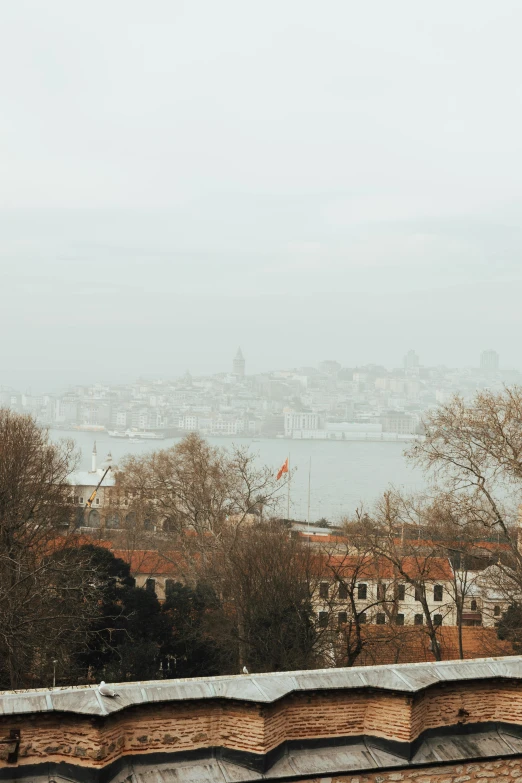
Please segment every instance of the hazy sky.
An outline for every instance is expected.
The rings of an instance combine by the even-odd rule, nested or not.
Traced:
[[[522,65],[520,0],[364,0],[88,0],[5,0],[0,5],[0,257],[2,280],[0,383],[49,389],[70,382],[130,380],[141,373],[167,375],[225,370],[240,343],[250,372],[335,358],[348,366],[371,361],[395,366],[412,346],[426,363],[476,364],[482,348],[499,349],[503,366],[521,366],[522,302]]]

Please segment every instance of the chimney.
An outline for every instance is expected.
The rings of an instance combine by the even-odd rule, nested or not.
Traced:
[[[92,459],[91,472],[94,473],[96,472],[96,454],[97,456],[96,447],[96,440],[94,443],[92,454]]]

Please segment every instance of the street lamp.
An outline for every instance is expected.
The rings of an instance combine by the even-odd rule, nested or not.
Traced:
[[[53,666],[53,688],[56,687],[56,666],[58,662],[57,658],[52,660]]]

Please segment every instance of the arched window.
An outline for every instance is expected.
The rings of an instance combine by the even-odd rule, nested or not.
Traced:
[[[120,526],[120,516],[116,513],[111,513],[106,518],[106,528],[113,529],[118,529]]]
[[[125,522],[126,527],[130,529],[131,529],[135,528],[136,524],[136,513],[134,512],[129,512],[126,517]]]
[[[100,528],[100,513],[96,509],[92,509],[89,514],[88,521],[88,526],[92,528]]]
[[[470,607],[471,611],[476,611],[477,609],[477,602],[474,598],[472,601],[471,599]]]
[[[168,578],[165,581],[165,595],[167,598],[174,593],[175,580]]]
[[[81,507],[76,509],[76,525],[75,523],[76,528],[84,526],[86,522],[84,519],[84,509],[85,508]]]
[[[146,518],[143,523],[143,529],[146,531],[152,531],[154,530],[154,526],[152,520],[148,518]]]
[[[494,616],[496,617],[500,616],[501,612],[501,610],[500,606],[496,605],[494,608]]]

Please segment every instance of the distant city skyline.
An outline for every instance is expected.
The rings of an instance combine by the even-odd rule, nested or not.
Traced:
[[[411,348],[406,351],[401,358],[398,352],[396,362],[391,364],[373,360],[365,361],[355,364],[347,364],[337,359],[329,359],[321,358],[316,361],[310,360],[299,364],[295,363],[284,366],[267,366],[261,369],[255,369],[256,365],[255,357],[250,357],[239,346],[236,351],[230,352],[223,365],[216,370],[196,371],[197,366],[201,367],[203,363],[195,360],[192,366],[188,365],[179,373],[132,372],[125,373],[116,381],[110,380],[110,374],[107,378],[100,377],[93,381],[92,377],[83,382],[71,381],[59,384],[43,386],[39,384],[37,379],[26,386],[9,381],[5,376],[0,379],[0,388],[18,388],[22,391],[41,394],[76,386],[84,386],[92,384],[113,385],[134,383],[139,377],[151,381],[155,379],[172,380],[182,378],[188,371],[192,376],[205,377],[230,372],[239,376],[264,374],[312,367],[319,369],[322,364],[336,362],[340,368],[352,369],[370,366],[382,366],[389,372],[412,369],[445,367],[450,370],[459,369],[518,372],[519,368],[501,363],[501,354],[493,349],[481,350],[477,355],[475,363],[470,362],[459,366],[441,362],[432,364],[425,362],[423,353]],[[246,368],[248,358],[248,373]]]

